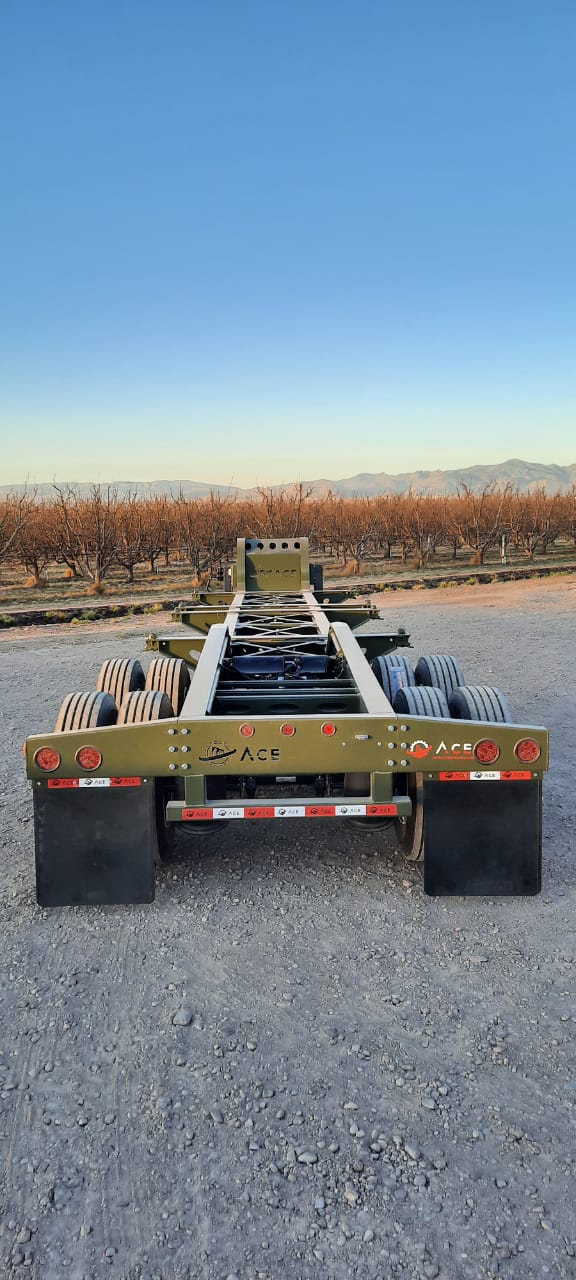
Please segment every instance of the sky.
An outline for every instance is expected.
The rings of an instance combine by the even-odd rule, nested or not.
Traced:
[[[2,0],[0,18],[0,484],[51,480],[192,479],[238,485],[464,466],[514,457],[565,464],[576,462],[576,87],[576,4],[569,0],[294,0]]]

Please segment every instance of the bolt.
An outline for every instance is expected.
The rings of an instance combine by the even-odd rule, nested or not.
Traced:
[[[389,759],[387,763],[389,764],[387,765],[394,768],[395,762],[393,759]]]
[[[177,730],[173,728],[171,728],[168,730],[168,734],[171,735],[175,735],[177,732]]]
[[[188,770],[190,767],[190,765],[186,762],[182,764],[182,769],[184,770]]]
[[[408,763],[409,762],[405,759],[404,759],[400,761],[401,766],[403,767],[407,767]]]
[[[178,751],[178,748],[175,746],[170,746],[169,748],[169,752],[172,753],[174,753]]]
[[[169,768],[172,771],[176,770],[177,767],[176,764],[172,763],[170,763]]]

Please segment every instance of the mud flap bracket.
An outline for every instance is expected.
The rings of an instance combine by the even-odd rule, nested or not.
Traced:
[[[36,887],[38,904],[47,907],[151,903],[154,898],[154,874],[158,853],[154,781],[130,788],[64,789],[51,790],[46,786],[33,786],[36,859]]]
[[[464,895],[536,895],[541,888],[541,781],[457,781],[448,783],[424,780],[424,887],[427,894],[435,896]]]

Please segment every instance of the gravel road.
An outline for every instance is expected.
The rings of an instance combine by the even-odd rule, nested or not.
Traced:
[[[103,657],[141,653],[147,626],[130,618],[120,623],[11,632],[2,636],[0,705],[5,772],[1,790],[3,867],[0,913],[3,971],[0,999],[0,1274],[44,1280],[136,1280],[340,1280],[341,1276],[370,1280],[576,1277],[576,998],[574,853],[575,680],[574,579],[384,596],[386,617],[411,631],[415,652],[455,652],[469,680],[497,684],[508,694],[518,719],[550,725],[553,763],[545,788],[544,891],[539,899],[427,899],[418,869],[405,865],[385,837],[355,833],[335,822],[234,824],[212,839],[180,837],[176,856],[159,874],[156,902],[148,908],[39,910],[34,899],[31,802],[19,748],[26,733],[50,728],[66,691],[92,687]]]

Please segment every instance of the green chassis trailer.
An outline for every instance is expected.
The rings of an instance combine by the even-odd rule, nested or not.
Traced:
[[[541,883],[541,783],[548,761],[548,735],[545,728],[513,724],[501,692],[484,685],[467,685],[456,658],[442,654],[421,658],[415,669],[400,650],[410,645],[404,630],[353,634],[354,628],[381,615],[369,604],[349,603],[349,593],[312,589],[307,539],[239,539],[229,590],[202,592],[172,616],[190,630],[147,638],[147,648],[156,652],[146,675],[137,659],[117,659],[104,663],[94,692],[67,695],[53,733],[29,737],[25,748],[34,801],[37,897],[43,906],[152,902],[156,864],[168,851],[177,823],[204,837],[230,819],[346,819],[370,833],[392,823],[408,860],[423,861],[425,891],[431,894],[536,894]]]

